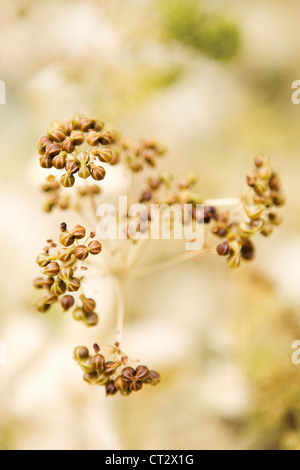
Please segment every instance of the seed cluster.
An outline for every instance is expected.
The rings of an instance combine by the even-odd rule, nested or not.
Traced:
[[[156,385],[160,382],[160,375],[156,372],[148,369],[148,367],[141,365],[135,368],[128,365],[130,361],[127,356],[119,356],[117,360],[106,360],[104,354],[100,354],[100,348],[96,343],[94,346],[94,353],[92,356],[86,347],[82,346],[77,347],[74,351],[73,357],[84,373],[83,377],[84,381],[92,385],[105,386],[107,396],[114,395],[119,391],[123,396],[127,396],[134,392],[140,391],[145,384]]]
[[[260,154],[255,157],[255,169],[251,175],[247,177],[248,190],[244,197],[244,208],[247,219],[240,222],[235,221],[231,221],[228,212],[221,214],[217,217],[217,221],[212,230],[213,234],[225,240],[217,246],[217,253],[221,256],[226,256],[228,265],[234,269],[240,266],[241,259],[248,260],[253,259],[255,252],[255,248],[251,238],[258,233],[266,237],[271,235],[275,226],[279,225],[282,220],[276,209],[284,205],[285,201],[281,188],[281,181],[277,172],[271,168],[268,155]]]
[[[128,139],[122,139],[120,142],[120,151],[121,157],[124,162],[130,170],[136,173],[140,172],[146,167],[156,167],[158,157],[163,156],[166,150],[157,142],[145,139],[140,141],[139,143],[133,143]]]
[[[81,282],[84,276],[76,276],[79,266],[83,272],[87,269],[85,266],[80,266],[80,262],[86,259],[90,255],[98,255],[102,250],[102,244],[94,238],[95,234],[91,233],[84,244],[79,244],[79,241],[86,237],[86,229],[80,225],[77,225],[69,232],[65,223],[61,223],[60,231],[59,244],[54,243],[52,240],[48,240],[43,252],[38,255],[36,261],[40,268],[43,276],[35,279],[33,284],[35,288],[46,290],[43,298],[38,301],[36,305],[37,311],[44,313],[48,311],[52,305],[59,301],[64,311],[68,311],[74,306],[73,316],[77,321],[81,321],[88,326],[95,326],[98,322],[98,316],[95,312],[96,306],[96,302],[92,299],[88,299],[82,294],[76,301],[74,297],[81,287]]]
[[[104,180],[106,172],[104,168],[95,164],[97,160],[103,163],[109,163],[115,159],[112,150],[108,147],[116,141],[116,135],[110,131],[104,130],[104,122],[101,120],[89,118],[83,115],[75,115],[73,118],[65,122],[56,122],[48,129],[47,134],[40,139],[38,149],[40,156],[40,164],[42,168],[49,169],[53,167],[59,170],[65,170],[60,179],[60,183],[64,188],[72,187],[75,183],[75,174],[85,180],[91,176],[94,180],[99,181]]]

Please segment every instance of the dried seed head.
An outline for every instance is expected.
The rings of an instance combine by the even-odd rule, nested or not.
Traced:
[[[113,375],[116,371],[121,365],[121,362],[117,361],[116,362],[110,361],[106,362],[104,372],[104,373],[109,376]]]
[[[104,121],[100,120],[96,119],[98,120],[95,120],[94,125],[94,130],[98,132],[101,132],[103,129],[105,124]]]
[[[114,384],[114,381],[111,380],[107,382],[106,387],[106,396],[111,396],[116,394],[117,392],[117,390]]]
[[[100,134],[100,139],[99,139],[101,144],[104,145],[108,145],[112,143],[114,139],[113,138],[112,134],[108,131],[105,131]]]
[[[62,150],[66,152],[67,154],[71,154],[75,149],[75,145],[71,139],[69,138],[68,138],[63,142],[62,146]]]
[[[148,379],[149,375],[149,369],[145,366],[141,365],[137,367],[135,373],[135,380],[141,381],[145,381]]]
[[[80,347],[76,347],[73,354],[73,357],[76,362],[81,362],[87,360],[89,356],[89,351],[86,347],[82,346],[78,346]]]
[[[84,245],[80,245],[76,247],[74,251],[74,255],[77,259],[81,260],[81,261],[86,259],[88,257],[89,253],[89,252],[86,246]]]
[[[42,156],[45,152],[45,150],[48,144],[52,142],[51,141],[49,138],[50,137],[42,136],[39,142],[38,149],[39,152]]]
[[[70,246],[74,244],[75,237],[70,233],[65,231],[66,232],[61,232],[60,235],[59,240],[62,245],[66,247]]]
[[[75,146],[79,146],[83,144],[85,139],[83,132],[79,130],[75,130],[71,132],[70,138],[73,143]]]
[[[106,173],[105,169],[101,166],[97,166],[93,164],[90,165],[91,169],[91,175],[94,180],[99,181],[103,180],[105,177]]]
[[[67,153],[62,151],[57,156],[53,158],[52,163],[55,168],[60,170],[64,168],[65,168],[66,163]]]
[[[261,204],[257,205],[255,205],[249,206],[245,205],[244,208],[249,218],[253,219],[257,219],[261,216],[265,209],[265,205]]]
[[[95,240],[92,240],[88,245],[87,250],[88,248],[89,253],[93,255],[98,255],[102,250],[102,245],[99,241]]]
[[[91,146],[95,146],[99,144],[100,140],[101,134],[95,131],[90,131],[87,136],[86,139],[87,143]]]
[[[83,132],[87,132],[91,129],[93,129],[95,124],[95,120],[84,117],[80,121],[80,127]]]
[[[59,278],[57,278],[51,288],[51,292],[58,297],[62,295],[66,292],[66,285],[63,280],[62,280]]]
[[[75,292],[79,290],[81,284],[79,280],[75,277],[74,277],[70,279],[66,282],[68,292]]]
[[[64,310],[66,311],[73,307],[74,303],[75,302],[74,297],[70,296],[71,295],[66,295],[60,299],[60,302]]]
[[[61,152],[61,146],[59,143],[51,142],[47,144],[45,151],[46,155],[47,155],[52,158],[53,158]]]
[[[73,237],[77,239],[81,239],[85,237],[86,233],[86,229],[82,226],[81,225],[77,225],[71,230],[70,235]]]
[[[52,168],[53,164],[52,163],[52,158],[47,155],[43,155],[39,158],[40,166],[43,168],[48,169]]]
[[[73,278],[74,272],[72,268],[71,267],[63,266],[60,270],[58,274],[59,277],[66,282],[72,278]]]
[[[107,163],[111,162],[113,158],[113,154],[111,150],[109,149],[103,149],[97,153],[98,159],[101,161],[99,162]]]
[[[93,368],[91,360],[93,359],[90,357],[88,357],[85,361],[81,362],[80,366],[83,371],[87,373],[93,373],[95,372]]]
[[[47,134],[49,138],[53,141],[57,143],[60,143],[64,141],[66,137],[66,135],[64,131],[62,129],[56,128],[57,129],[53,129],[49,130]]]

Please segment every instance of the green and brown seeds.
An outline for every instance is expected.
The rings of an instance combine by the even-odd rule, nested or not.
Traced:
[[[97,181],[104,179],[106,173],[104,167],[96,163],[96,161],[108,163],[116,159],[110,146],[115,144],[117,137],[114,133],[104,129],[104,122],[97,119],[91,119],[83,115],[75,115],[73,118],[65,122],[54,122],[47,131],[47,135],[42,137],[39,142],[38,149],[40,157],[40,164],[42,168],[49,169],[53,167],[59,170],[66,170],[61,176],[59,181],[62,186],[66,188],[74,186],[75,182],[75,175],[82,179],[86,179],[90,177]]]
[[[245,217],[243,221],[231,220],[228,212],[219,215],[212,229],[212,233],[218,237],[224,239],[217,247],[217,253],[221,256],[226,256],[229,267],[236,268],[240,266],[241,260],[253,260],[255,253],[255,248],[252,239],[255,235],[259,233],[264,236],[270,236],[276,226],[280,225],[282,219],[277,210],[285,203],[280,176],[271,166],[269,157],[264,154],[260,154],[255,157],[255,168],[251,175],[247,176],[247,181],[248,189],[242,199],[244,205]]]
[[[127,356],[123,355],[120,351],[116,351],[117,358],[113,360],[107,360],[104,351],[106,348],[101,349],[96,343],[93,348],[95,352],[91,355],[87,347],[79,346],[74,350],[73,357],[84,373],[83,378],[88,384],[101,386],[105,387],[107,396],[114,395],[119,392],[122,396],[127,396],[134,392],[140,391],[145,384],[156,385],[160,382],[160,376],[156,371],[150,370],[145,365],[140,365],[135,368],[130,366],[130,361]]]
[[[44,296],[36,303],[36,308],[39,312],[44,313],[49,310],[52,305],[59,302],[64,312],[74,307],[73,314],[74,319],[82,322],[87,326],[95,326],[98,322],[98,316],[96,312],[96,303],[93,299],[85,297],[81,290],[81,284],[84,277],[83,272],[88,268],[80,263],[90,255],[98,255],[102,250],[102,244],[94,238],[96,233],[91,233],[86,237],[86,229],[80,225],[76,225],[72,230],[68,231],[66,223],[62,223],[60,227],[60,244],[56,244],[51,240],[47,240],[47,244],[44,248],[42,253],[37,256],[36,261],[40,268],[42,276],[35,279],[33,284],[36,289],[45,290]],[[82,242],[85,237],[86,241]]]

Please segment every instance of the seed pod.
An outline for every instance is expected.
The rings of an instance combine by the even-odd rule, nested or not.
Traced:
[[[75,292],[79,290],[81,284],[78,278],[74,277],[72,278],[66,282],[67,286],[67,288],[68,292]]]
[[[285,204],[285,200],[284,196],[280,193],[275,191],[271,191],[270,196],[272,200],[274,205],[279,206],[277,207],[281,206]]]
[[[108,131],[105,131],[100,134],[100,143],[103,145],[108,145],[112,143],[113,142],[113,138],[112,134]]]
[[[72,268],[71,267],[63,266],[60,270],[58,274],[59,277],[66,282],[67,281],[73,278],[74,272]]]
[[[151,177],[150,179],[149,177],[149,184],[151,189],[154,190],[158,189],[160,187],[161,183],[161,182],[160,178]]]
[[[44,136],[39,140],[38,151],[40,155],[43,155],[45,152],[45,150],[48,144],[52,142],[51,141],[48,137]]]
[[[228,242],[227,240],[217,246],[217,253],[221,256],[227,256],[230,252],[230,247]]]
[[[87,179],[90,176],[91,172],[90,168],[84,164],[83,163],[80,167],[78,174],[79,177],[83,179]]]
[[[143,386],[143,383],[138,381],[134,381],[134,382],[129,383],[129,390],[130,392],[134,391],[137,392],[141,390]]]
[[[100,348],[98,344],[96,342],[93,346],[93,348],[95,352],[95,354],[98,354],[100,352]]]
[[[35,304],[35,306],[36,310],[40,313],[44,313],[48,311],[50,309],[51,305],[49,304],[44,304],[43,300],[40,301]]]
[[[75,174],[79,171],[80,165],[76,158],[68,157],[70,159],[66,161],[65,170],[70,174]]]
[[[54,143],[51,142],[47,144],[45,151],[46,155],[47,155],[52,158],[59,154],[61,151],[61,145],[57,143],[54,142]]]
[[[62,295],[66,292],[66,284],[59,278],[57,278],[51,288],[51,292],[58,297]]]
[[[48,264],[46,264],[48,265],[44,268],[43,273],[48,276],[56,276],[58,273],[60,269],[60,267],[58,263],[56,262],[52,262]]]
[[[266,166],[262,166],[257,169],[257,174],[260,179],[265,180],[269,181],[269,178],[270,180],[272,174],[272,170],[270,166],[271,165],[264,165]]]
[[[75,308],[72,314],[72,315],[74,319],[74,320],[79,321],[83,321],[85,316],[84,312],[82,308],[76,307],[78,308]]]
[[[276,226],[280,225],[282,222],[282,217],[278,214],[274,212],[270,212],[272,213],[269,213],[268,218],[271,223]]]
[[[106,387],[106,396],[112,396],[116,394],[117,392],[117,390],[114,384],[114,381],[111,380],[107,382]]]
[[[44,296],[43,300],[44,304],[48,304],[51,305],[57,302],[58,301],[58,297],[51,292],[49,292]]]
[[[262,168],[260,167],[265,166],[269,164],[269,157],[265,154],[258,154],[255,158],[255,166],[258,168]]]
[[[252,260],[254,257],[255,251],[253,243],[249,240],[246,240],[243,244],[241,250],[241,255],[243,259],[248,260]]]
[[[44,280],[45,278],[40,277],[33,280],[33,287],[37,289],[43,289],[44,287]]]
[[[96,372],[92,372],[88,373],[85,373],[83,377],[83,379],[86,383],[91,384],[95,384],[97,383],[98,375]]]
[[[73,174],[66,173],[61,176],[60,182],[63,187],[72,187],[75,183],[75,176],[74,178]]]
[[[88,132],[91,128],[92,130],[95,124],[95,120],[87,118],[82,118],[80,121],[80,127],[83,132]]]
[[[112,160],[108,163],[112,166],[113,166],[119,163],[120,159],[120,152],[116,149],[114,149],[113,154]]]
[[[225,224],[219,224],[213,228],[212,231],[213,234],[221,238],[225,237],[227,235],[228,231],[228,226]]]
[[[59,240],[62,245],[66,247],[71,246],[74,242],[75,238],[71,233],[67,232],[61,232],[60,235]]]
[[[62,150],[66,152],[67,154],[71,154],[75,149],[75,145],[69,137],[62,143]]]
[[[57,143],[60,143],[64,141],[66,137],[66,135],[64,131],[62,129],[56,128],[57,129],[53,129],[49,130],[47,134],[49,138],[53,141]]]
[[[97,132],[94,131],[90,131],[86,137],[86,142],[91,146],[97,146],[99,144],[100,140],[100,138],[101,134]]]
[[[53,164],[52,163],[52,158],[47,155],[44,155],[39,158],[40,166],[43,168],[48,169],[52,168]]]
[[[254,219],[258,219],[262,214],[266,208],[264,205],[260,204],[261,205],[249,206],[245,205],[244,208],[249,218]]]
[[[73,249],[62,248],[58,250],[57,255],[58,260],[65,263],[66,262],[70,261],[71,258],[73,253]]]
[[[229,244],[230,248],[233,253],[238,254],[240,253],[242,245],[239,240],[235,239],[231,240],[230,239]]]
[[[152,385],[156,385],[160,382],[161,378],[159,374],[155,371],[151,370],[149,372],[149,376],[146,382]]]
[[[93,299],[89,298],[85,298],[84,296],[81,296],[80,299],[82,302],[82,307],[86,313],[91,314],[89,313],[94,313],[94,312],[96,308],[96,303]]]
[[[135,380],[135,370],[131,367],[125,367],[122,372],[122,376],[125,381],[130,382],[134,380]]]
[[[95,372],[92,365],[92,359],[93,358],[89,357],[87,359],[81,362],[80,366],[83,371],[87,373],[91,373]]]
[[[104,369],[105,359],[103,355],[99,354],[93,356],[91,362],[91,364],[94,370],[99,373],[100,371],[101,373]]]
[[[83,132],[79,130],[75,130],[71,132],[70,138],[73,143],[75,146],[79,146],[83,144],[85,140],[85,138]]]
[[[73,354],[73,357],[76,362],[81,362],[87,360],[89,356],[89,351],[86,347],[82,346],[78,346],[80,347],[76,347]]]
[[[96,313],[92,313],[90,314],[86,314],[85,317],[85,322],[86,326],[91,327],[93,327],[97,325],[99,320],[99,318],[97,314]]]
[[[269,188],[267,182],[260,180],[258,180],[254,183],[253,188],[257,195],[262,196],[264,196],[267,192]]]
[[[65,168],[66,162],[67,153],[65,152],[60,152],[57,156],[53,158],[52,163],[55,168],[60,170],[64,168]]]
[[[106,173],[105,169],[101,166],[97,166],[93,164],[91,164],[91,175],[94,180],[99,181],[103,180],[105,177]]]
[[[85,260],[88,257],[89,253],[89,252],[86,246],[84,245],[80,245],[76,247],[74,251],[74,256],[81,261]]]
[[[65,122],[64,126],[64,130],[66,135],[70,135],[71,133],[74,129],[75,128],[72,120],[69,120]]]
[[[81,225],[77,225],[71,230],[70,235],[77,239],[81,239],[85,237],[86,233],[86,229],[82,226]]]
[[[267,237],[268,237],[272,234],[274,230],[274,226],[273,225],[269,223],[265,223],[263,227],[263,228],[260,233],[264,236]]]
[[[74,303],[75,302],[74,297],[70,296],[71,295],[66,295],[60,299],[60,302],[64,311],[68,311],[69,309],[73,307]]]
[[[275,191],[279,191],[281,188],[281,182],[279,176],[275,174],[274,173],[269,182],[269,186],[271,190]]]
[[[236,254],[233,255],[228,257],[227,262],[228,266],[235,269],[236,267],[237,269],[240,265],[240,256]]]
[[[143,381],[147,380],[149,376],[149,369],[145,366],[141,365],[137,367],[135,373],[136,380]]]
[[[109,361],[107,362],[106,363],[104,369],[104,373],[109,376],[113,375],[116,371],[121,365],[121,362],[117,361],[115,362]]]
[[[261,220],[259,220],[257,225],[251,224],[253,223],[249,224],[245,222],[241,222],[238,227],[239,233],[242,237],[251,237],[262,229],[264,222]]]
[[[92,240],[89,244],[87,248],[88,248],[89,253],[93,255],[98,255],[102,250],[102,245],[99,241],[95,240]]]
[[[149,191],[144,191],[141,196],[139,202],[141,203],[150,201],[152,198],[152,192],[148,190]]]
[[[143,154],[144,159],[146,162],[148,164],[153,167],[155,167],[156,163],[156,155],[154,151],[150,149],[148,150],[146,150]]]
[[[94,130],[98,132],[101,132],[103,129],[105,124],[104,121],[100,120],[95,120],[94,126]]]
[[[107,163],[111,162],[112,158],[113,158],[113,154],[111,150],[109,149],[104,149],[100,151],[99,150],[98,157],[100,161],[100,162]]]
[[[119,392],[124,396],[128,394],[128,383],[124,380],[122,376],[119,376],[115,379],[114,384],[114,385],[117,391],[121,391]]]
[[[45,253],[42,253],[38,255],[36,259],[37,264],[41,267],[46,267],[52,260],[53,262],[53,257]]]

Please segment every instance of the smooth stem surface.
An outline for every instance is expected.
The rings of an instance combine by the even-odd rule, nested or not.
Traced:
[[[118,348],[121,342],[123,333],[125,317],[126,307],[126,281],[124,276],[117,276],[116,279],[116,283],[117,301],[118,305],[117,312],[117,330],[115,340],[115,346]]]

